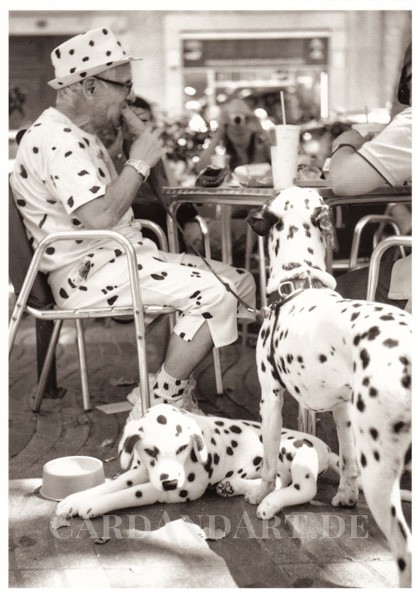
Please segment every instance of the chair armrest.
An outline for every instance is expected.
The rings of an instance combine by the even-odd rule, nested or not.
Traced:
[[[168,245],[167,238],[163,230],[159,225],[152,221],[147,219],[137,219],[134,221],[140,223],[141,228],[145,228],[151,230],[156,236],[158,240],[159,249],[165,252],[168,252]]]
[[[374,301],[378,280],[381,258],[386,250],[394,246],[408,246],[412,247],[412,236],[390,236],[379,242],[375,249],[373,250],[370,261],[367,289],[367,295],[366,297],[367,301]]]

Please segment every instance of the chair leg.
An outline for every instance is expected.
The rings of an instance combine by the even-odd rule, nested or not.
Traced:
[[[86,412],[91,410],[91,403],[90,401],[89,390],[87,368],[85,346],[84,332],[83,325],[81,319],[75,319],[76,330],[77,336],[77,342],[79,362],[82,393],[83,407]]]
[[[63,321],[61,320],[55,320],[53,329],[44,361],[42,369],[39,375],[37,388],[32,400],[32,411],[37,413],[40,409],[42,400],[44,396],[50,370],[55,354],[57,344]]]
[[[298,430],[316,436],[316,412],[310,410],[303,407],[299,404],[298,419]]]
[[[219,348],[213,348],[213,355],[214,367],[216,387],[216,391],[218,395],[223,395],[223,389],[222,372],[219,353]]]

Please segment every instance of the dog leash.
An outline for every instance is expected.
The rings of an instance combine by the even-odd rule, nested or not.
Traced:
[[[229,284],[224,281],[210,264],[208,261],[190,241],[189,244],[192,249],[201,259],[211,273],[220,281],[227,291],[233,295],[240,305],[244,307],[248,312],[254,315],[256,319],[264,318],[263,309],[259,310],[252,307],[247,303],[231,288]],[[151,188],[165,211],[170,217],[175,224],[180,233],[185,234],[184,230],[177,220],[170,208],[166,205],[159,186],[155,180],[152,171],[148,180],[148,181]]]

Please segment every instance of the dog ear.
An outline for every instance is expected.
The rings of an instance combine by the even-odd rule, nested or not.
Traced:
[[[261,210],[257,210],[251,211],[248,215],[246,219],[247,222],[255,233],[260,236],[267,236],[271,228],[279,219],[279,218],[267,209],[264,206]]]
[[[123,434],[119,444],[119,458],[121,466],[124,470],[128,469],[131,463],[133,458],[133,453],[136,445],[142,438],[139,429],[140,426],[138,421],[131,421],[125,426]]]
[[[333,221],[332,210],[326,204],[322,204],[324,205],[315,208],[311,217],[311,221],[314,226],[318,227],[325,236],[327,240],[327,243],[330,242],[332,246],[333,250],[337,250],[337,243]]]
[[[193,442],[193,448],[195,453],[198,460],[201,464],[206,464],[208,457],[208,453],[207,448],[201,433],[193,433],[191,437]]]

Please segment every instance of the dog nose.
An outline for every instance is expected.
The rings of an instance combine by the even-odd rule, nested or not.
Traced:
[[[177,479],[173,479],[171,480],[167,480],[163,481],[163,489],[167,491],[176,489],[178,485],[178,481]]]

